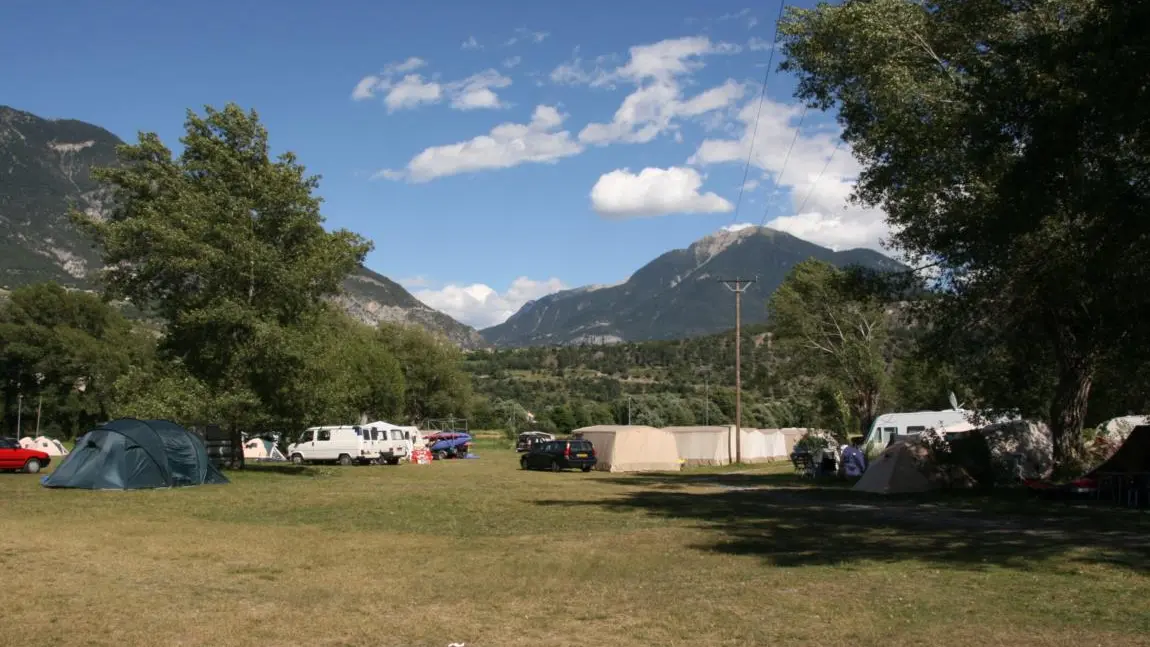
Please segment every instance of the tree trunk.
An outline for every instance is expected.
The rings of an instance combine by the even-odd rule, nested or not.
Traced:
[[[1070,361],[1062,360],[1060,364],[1058,380],[1051,406],[1050,419],[1053,444],[1053,456],[1056,466],[1060,468],[1072,465],[1082,454],[1082,432],[1095,368],[1092,363],[1084,360]]]

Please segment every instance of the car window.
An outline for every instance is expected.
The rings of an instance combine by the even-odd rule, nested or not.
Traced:
[[[331,441],[331,430],[319,430],[317,436],[316,441]]]
[[[13,449],[18,448],[18,444],[9,439],[5,438],[0,440],[0,448]]]

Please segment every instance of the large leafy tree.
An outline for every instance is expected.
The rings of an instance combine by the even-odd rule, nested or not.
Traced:
[[[786,374],[819,377],[819,388],[830,407],[835,428],[845,435],[869,428],[878,413],[888,381],[887,345],[889,338],[889,316],[883,303],[871,295],[857,290],[851,275],[824,262],[812,259],[796,265],[770,299],[768,311],[779,355],[784,358],[781,368]],[[844,408],[848,415],[837,414]]]
[[[160,350],[208,388],[231,422],[256,426],[298,412],[298,404],[284,401],[284,385],[308,368],[297,338],[314,328],[323,308],[323,298],[338,292],[342,281],[370,250],[370,244],[350,231],[325,231],[317,195],[318,177],[309,176],[291,152],[272,158],[267,133],[256,115],[231,104],[219,111],[208,106],[203,115],[188,111],[180,155],[174,156],[154,133],[141,133],[137,143],[119,147],[120,166],[93,170],[93,176],[113,191],[115,209],[107,220],[93,220],[74,214],[92,232],[105,251],[103,281],[109,296],[128,299],[159,314],[167,324]]]
[[[111,386],[124,374],[147,361],[151,345],[150,339],[133,333],[130,325],[117,310],[93,294],[67,290],[54,282],[18,288],[0,307],[0,389],[3,393],[5,428],[14,429],[17,404],[23,395],[22,435],[32,433],[35,409],[41,404],[41,431],[63,436],[72,436],[107,418],[112,407]]]
[[[466,417],[471,408],[472,392],[470,378],[463,370],[463,359],[461,351],[445,339],[418,327],[385,323],[378,327],[377,338],[398,361],[403,377],[404,392],[403,409],[411,421],[422,421],[429,418]]]
[[[1149,84],[1144,80],[1150,34],[1143,27],[1150,15],[1147,3],[1118,0],[847,0],[838,6],[823,4],[812,10],[791,9],[781,27],[786,69],[798,73],[797,95],[819,109],[837,108],[844,135],[863,167],[856,194],[858,201],[884,208],[894,229],[893,242],[916,263],[935,265],[943,298],[932,301],[942,332],[950,331],[987,382],[978,391],[999,407],[1025,404],[1050,419],[1057,460],[1064,463],[1078,454],[1087,402],[1097,370],[1112,357],[1142,349],[1147,328],[1141,316],[1146,300],[1150,193]]]

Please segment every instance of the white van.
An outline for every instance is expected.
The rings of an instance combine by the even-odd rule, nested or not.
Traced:
[[[369,442],[365,443],[358,426],[321,426],[310,428],[304,431],[296,442],[288,446],[288,457],[296,464],[307,462],[337,462],[343,465],[349,465],[355,462],[369,462],[378,458],[379,452]]]
[[[412,447],[409,437],[405,437],[405,432],[402,428],[383,421],[377,421],[359,426],[365,444],[379,462],[385,462],[392,465],[398,464],[403,458],[410,458]]]
[[[897,437],[917,435],[931,428],[940,429],[966,424],[972,413],[962,409],[954,409],[942,411],[925,411],[882,414],[876,418],[863,442],[864,447],[873,443],[875,447],[884,448]]]

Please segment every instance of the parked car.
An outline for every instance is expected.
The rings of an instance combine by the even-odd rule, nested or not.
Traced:
[[[51,458],[47,453],[38,450],[22,448],[16,440],[3,437],[0,441],[0,471],[22,471],[28,473],[36,473],[50,464]]]
[[[584,472],[589,472],[597,463],[596,452],[591,441],[576,439],[571,440],[557,440],[535,443],[520,459],[521,469],[549,469],[557,472],[566,469],[580,469]]]
[[[516,451],[521,453],[529,450],[533,444],[540,442],[551,441],[555,439],[553,435],[545,432],[535,431],[529,431],[518,434],[516,446]]]

